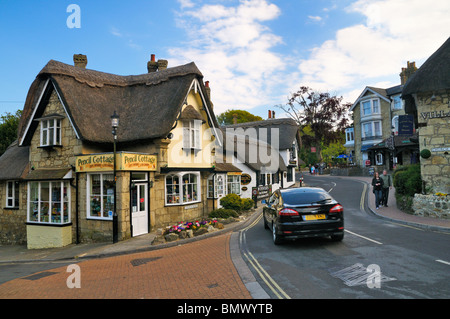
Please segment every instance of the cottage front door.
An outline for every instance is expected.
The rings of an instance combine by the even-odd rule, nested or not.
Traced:
[[[132,185],[131,190],[131,199],[132,231],[132,235],[133,237],[141,235],[148,233],[148,198],[147,183],[138,183]]]

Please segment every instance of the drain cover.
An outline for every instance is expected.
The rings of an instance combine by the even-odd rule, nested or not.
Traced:
[[[131,263],[134,267],[146,264],[149,262],[151,262],[159,259],[163,257],[149,257],[151,258],[147,258],[137,259],[131,260]]]
[[[380,272],[378,273],[374,273],[373,269],[369,267],[366,267],[359,263],[358,263],[349,267],[333,272],[329,273],[334,277],[342,280],[346,285],[350,287],[360,285],[365,285],[374,280],[377,280],[379,283],[384,282],[396,280],[395,278],[391,278],[384,275]]]
[[[56,272],[44,272],[36,274],[26,277],[25,277],[21,279],[34,280],[32,281],[37,280],[46,277],[56,274],[58,273]]]

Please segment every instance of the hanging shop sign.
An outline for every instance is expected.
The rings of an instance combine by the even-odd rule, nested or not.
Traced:
[[[243,173],[241,176],[241,185],[246,185],[250,184],[251,180],[252,180],[250,175],[246,173]]]
[[[136,153],[127,153],[121,152],[116,154],[116,170],[121,171],[156,171],[157,165],[157,159],[156,155]],[[105,153],[101,154],[94,154],[79,156],[76,159],[76,172],[89,172],[110,171],[114,170],[114,158],[113,153]]]

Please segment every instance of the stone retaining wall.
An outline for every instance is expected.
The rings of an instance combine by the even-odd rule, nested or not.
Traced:
[[[445,219],[450,219],[450,196],[425,195],[419,194],[415,194],[413,201],[413,210],[415,215]]]

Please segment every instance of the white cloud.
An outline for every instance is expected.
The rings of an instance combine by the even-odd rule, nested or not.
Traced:
[[[318,22],[320,22],[322,19],[322,17],[318,16],[313,16],[309,15],[308,18],[313,21]]]
[[[360,0],[355,2],[346,9],[350,13],[359,13],[365,16],[365,22],[338,30],[334,38],[325,42],[320,46],[312,49],[309,57],[300,62],[299,69],[302,75],[300,83],[308,85],[317,89],[331,91],[349,92],[343,98],[354,98],[356,87],[361,84],[360,91],[367,85],[372,85],[380,81],[380,77],[393,79],[392,85],[400,84],[398,75],[402,67],[406,67],[406,61],[422,62],[432,54],[449,36],[448,31],[450,27],[450,3],[446,0],[436,0],[431,3],[420,0]]]
[[[217,115],[230,108],[247,109],[261,105],[262,101],[271,99],[270,88],[277,83],[277,72],[283,69],[285,65],[283,58],[271,50],[277,45],[282,43],[282,39],[271,31],[264,23],[277,18],[281,13],[279,8],[265,0],[241,0],[237,6],[212,5],[208,4],[198,7],[193,6],[190,10],[183,11],[179,16],[178,25],[183,26],[189,35],[185,45],[169,49],[171,64],[179,64],[194,61],[211,84],[212,92],[212,98]]]

